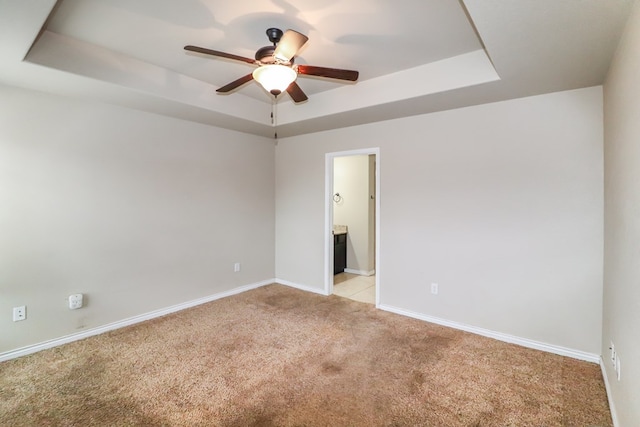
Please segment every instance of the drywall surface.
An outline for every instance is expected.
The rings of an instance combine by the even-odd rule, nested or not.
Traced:
[[[640,423],[640,307],[640,262],[638,247],[640,240],[640,83],[638,79],[640,72],[640,2],[636,2],[635,8],[630,16],[625,32],[611,66],[604,87],[605,230],[603,330],[602,351],[614,408],[620,427],[635,426]],[[609,344],[613,342],[621,363],[621,378],[617,381],[617,375],[609,358]]]
[[[409,311],[599,355],[601,341],[603,212],[602,87],[596,87],[502,102],[283,139],[276,148],[276,278],[322,291],[324,282],[324,154],[379,146],[380,212],[379,259],[380,303]],[[432,281],[439,284],[439,295],[429,294]]]
[[[122,108],[85,102],[0,85],[0,315],[0,353],[175,305],[274,277],[274,147],[273,140]],[[83,292],[86,306],[78,310],[67,309],[67,295]],[[12,323],[12,306],[27,305],[27,320]],[[241,262],[241,272],[234,273],[234,262]]]
[[[374,263],[369,262],[374,258],[371,253],[373,246],[371,240],[374,237],[370,235],[370,195],[375,193],[374,188],[370,188],[370,164],[369,155],[351,155],[353,156],[338,157],[334,159],[334,171],[333,192],[341,194],[333,204],[334,224],[347,225],[348,229],[347,250],[347,269],[368,273],[374,269]]]

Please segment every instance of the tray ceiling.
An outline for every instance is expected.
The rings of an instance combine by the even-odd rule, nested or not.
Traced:
[[[360,70],[360,80],[353,85],[320,78],[298,77],[298,83],[310,99],[296,106],[285,93],[277,99],[277,132],[281,137],[556,91],[602,84],[631,7],[631,0],[521,0],[514,2],[487,0],[407,0],[400,4],[382,0],[327,1],[297,0],[261,0],[231,2],[220,0],[60,0],[23,0],[19,2],[0,2],[0,82],[65,95],[87,98],[265,136],[274,136],[274,126],[270,119],[275,100],[254,81],[227,95],[216,94],[215,89],[252,71],[251,65],[185,52],[183,46],[191,44],[252,58],[257,49],[270,44],[265,33],[267,28],[295,29],[311,39],[296,58],[296,63]]]

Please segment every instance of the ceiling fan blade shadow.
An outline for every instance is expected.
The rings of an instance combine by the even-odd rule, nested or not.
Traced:
[[[253,76],[252,74],[248,74],[216,90],[216,92],[221,93],[226,93],[231,91],[247,83],[252,80],[253,80]]]
[[[308,41],[308,37],[296,31],[289,29],[283,35],[278,43],[274,52],[274,57],[279,60],[284,61],[290,61],[304,45]]]
[[[299,85],[298,85],[295,81],[290,84],[286,90],[295,103],[299,103],[308,100],[308,99],[307,95],[303,92]]]
[[[227,53],[210,49],[189,45],[184,47],[185,50],[200,53],[219,57],[234,60],[243,62],[251,64],[256,64],[256,60],[249,58]]]
[[[359,76],[359,72],[352,70],[338,69],[299,64],[297,67],[297,70],[299,74],[314,76],[325,77],[335,79],[351,81],[356,81]]]

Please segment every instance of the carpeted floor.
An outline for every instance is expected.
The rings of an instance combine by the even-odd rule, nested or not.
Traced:
[[[0,426],[171,426],[612,426],[600,366],[505,343],[377,310],[373,306],[335,296],[324,297],[277,285],[271,285],[163,317],[0,364]]]

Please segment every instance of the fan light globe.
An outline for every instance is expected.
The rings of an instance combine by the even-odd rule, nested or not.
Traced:
[[[264,65],[254,70],[252,74],[254,79],[260,83],[266,90],[276,96],[285,91],[292,82],[296,80],[297,74],[292,68],[282,65],[273,64],[271,65]]]

